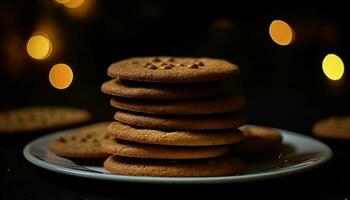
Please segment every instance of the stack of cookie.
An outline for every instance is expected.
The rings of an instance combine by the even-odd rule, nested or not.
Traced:
[[[102,91],[113,96],[110,104],[118,109],[114,117],[116,121],[111,123],[107,129],[107,133],[112,139],[104,140],[101,144],[103,150],[111,155],[104,163],[105,170],[117,174],[143,176],[216,176],[237,174],[244,170],[244,164],[240,159],[226,156],[229,145],[242,141],[243,135],[237,128],[245,124],[244,118],[236,113],[245,106],[245,100],[239,95],[225,93],[220,81],[231,78],[239,73],[239,68],[235,65],[224,60],[207,58],[137,57],[114,63],[108,68],[108,74],[113,79],[102,84]]]

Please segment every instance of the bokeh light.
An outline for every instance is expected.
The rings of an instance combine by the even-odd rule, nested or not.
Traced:
[[[34,35],[28,40],[27,45],[27,51],[30,56],[35,59],[41,60],[46,58],[49,57],[52,51],[52,44],[48,37],[42,34],[38,34]]]
[[[291,26],[285,22],[281,20],[275,20],[271,22],[269,29],[269,33],[272,40],[276,43],[280,45],[285,46],[290,44],[293,42],[295,35],[294,37],[294,32]]]
[[[61,4],[65,4],[69,2],[71,0],[54,0],[57,2]]]
[[[68,8],[76,8],[82,5],[85,1],[86,0],[71,0],[66,3],[63,4]]]
[[[334,80],[338,80],[342,78],[344,71],[344,64],[340,57],[334,54],[329,54],[327,55],[326,55],[322,62],[322,68],[324,73],[329,79]]]
[[[73,8],[68,8],[67,7],[66,12],[73,17],[79,18],[81,19],[85,18],[85,19],[89,18],[93,16],[95,12],[95,5],[96,1],[94,0],[84,0],[84,2],[79,6],[72,9]]]
[[[57,89],[67,89],[72,82],[73,78],[73,72],[71,68],[68,65],[61,63],[54,65],[51,69],[49,73],[49,80],[52,86],[56,88]]]

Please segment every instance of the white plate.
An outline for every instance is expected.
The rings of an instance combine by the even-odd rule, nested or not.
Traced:
[[[135,182],[144,183],[176,183],[185,184],[232,183],[254,181],[284,176],[304,171],[316,167],[332,158],[332,151],[327,145],[313,138],[286,130],[276,129],[282,133],[283,139],[283,145],[279,152],[280,158],[259,159],[252,162],[248,160],[246,170],[243,174],[231,176],[207,177],[194,177],[190,178],[184,177],[149,177],[133,176],[117,175],[111,174],[105,171],[102,166],[102,161],[93,163],[84,163],[80,160],[74,160],[57,156],[48,150],[47,145],[50,140],[54,137],[62,134],[66,134],[75,130],[73,129],[58,132],[38,138],[26,145],[23,151],[25,158],[30,162],[40,167],[60,173],[87,178],[115,181]]]

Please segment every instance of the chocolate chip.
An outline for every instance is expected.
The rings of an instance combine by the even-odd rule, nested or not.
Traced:
[[[150,65],[152,64],[150,63],[146,63],[142,66],[145,68],[146,68]]]
[[[109,136],[107,135],[104,136],[105,139],[109,139]]]
[[[189,65],[188,64],[188,68],[194,69],[198,69],[200,67],[196,64],[194,63]]]
[[[59,142],[65,143],[66,141],[66,139],[62,137],[60,137],[59,140]]]
[[[81,142],[86,142],[86,140],[87,139],[83,138],[82,137]]]
[[[204,63],[202,61],[198,61],[194,63],[199,66],[204,66]]]
[[[131,64],[139,64],[139,62],[135,60],[131,62],[133,63]]]
[[[165,66],[161,66],[160,69],[171,69],[173,68],[169,65],[163,65]]]
[[[89,134],[87,134],[86,138],[87,137],[89,140],[92,136]]]
[[[168,62],[174,62],[174,58],[172,57],[170,57],[165,60]]]
[[[185,65],[181,63],[180,63],[178,64],[177,65],[177,66],[182,67],[186,66]]]
[[[155,70],[153,69],[158,69],[156,66],[151,64],[151,65],[148,66],[147,69],[152,69]]]
[[[93,142],[96,143],[99,141],[96,139],[94,139]]]
[[[151,62],[161,62],[161,60],[157,57],[155,57],[151,59]]]
[[[77,138],[74,136],[72,136],[71,139],[74,140]]]

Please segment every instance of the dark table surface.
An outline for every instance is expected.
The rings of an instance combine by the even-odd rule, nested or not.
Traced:
[[[223,198],[236,199],[237,197],[249,199],[267,198],[272,199],[339,199],[344,200],[350,198],[350,164],[349,143],[345,141],[323,141],[332,148],[334,155],[333,159],[324,165],[314,170],[281,178],[248,183],[205,185],[169,185],[147,184],[135,184],[87,179],[60,174],[37,167],[26,161],[22,154],[22,149],[27,143],[41,135],[35,134],[27,135],[0,135],[0,153],[2,161],[0,167],[0,199],[134,199],[149,198],[160,199],[193,197],[198,198]],[[290,130],[309,135],[314,121],[324,116],[319,113],[318,109],[321,103],[299,100],[297,96],[279,94],[275,95],[269,94],[261,95],[256,94],[244,94],[248,98],[249,104],[246,113],[249,123],[267,125]],[[86,107],[95,112],[95,121],[108,120],[114,111],[107,107],[108,98],[102,95],[96,100],[90,100]],[[304,110],[304,115],[299,111]]]

